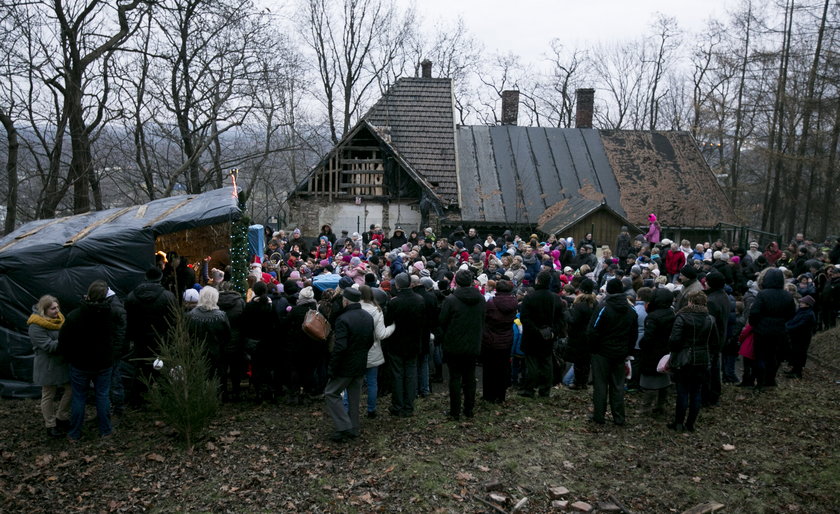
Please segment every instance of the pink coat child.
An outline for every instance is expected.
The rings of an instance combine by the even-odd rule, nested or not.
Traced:
[[[656,244],[660,243],[661,237],[661,231],[659,223],[655,214],[651,213],[648,217],[649,224],[649,229],[646,235],[646,239],[649,243]]]

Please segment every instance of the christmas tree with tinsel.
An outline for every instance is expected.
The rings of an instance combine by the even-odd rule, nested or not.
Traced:
[[[243,214],[240,219],[232,223],[231,230],[230,259],[231,257],[231,281],[234,288],[244,297],[247,291],[247,277],[249,268],[248,257],[249,252],[248,247],[248,228],[250,224],[250,220],[245,214],[245,193],[240,191],[238,194],[239,208]]]

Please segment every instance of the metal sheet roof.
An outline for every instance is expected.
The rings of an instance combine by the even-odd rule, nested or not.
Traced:
[[[562,201],[581,198],[599,205],[605,200],[620,217],[625,215],[621,206],[618,186],[597,132],[590,129],[567,129],[509,126],[462,126],[456,132],[458,144],[461,218],[470,221],[506,224],[523,223],[538,223],[546,210]]]

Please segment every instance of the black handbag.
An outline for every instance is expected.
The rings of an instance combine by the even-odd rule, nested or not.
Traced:
[[[678,371],[686,366],[709,365],[710,361],[709,340],[712,331],[716,329],[716,324],[713,318],[709,316],[711,322],[711,326],[707,338],[706,343],[704,347],[692,346],[685,347],[677,352],[671,352],[671,356],[669,362],[669,369],[672,371]],[[696,335],[696,327],[695,330],[695,337]]]

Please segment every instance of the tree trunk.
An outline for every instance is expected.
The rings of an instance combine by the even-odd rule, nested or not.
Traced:
[[[16,222],[18,191],[18,173],[17,168],[19,144],[17,130],[11,117],[0,107],[0,121],[7,133],[7,145],[8,145],[6,166],[8,187],[6,199],[6,215],[3,234],[8,234],[14,230]]]
[[[828,235],[829,221],[835,214],[836,203],[832,193],[837,189],[834,184],[835,176],[835,169],[838,144],[840,144],[840,101],[838,101],[836,115],[832,131],[829,156],[825,168],[825,173],[822,202],[820,203],[821,209],[820,236],[824,237]]]
[[[746,74],[749,57],[752,13],[752,5],[750,0],[747,5],[747,18],[745,32],[745,38],[744,51],[741,63],[735,114],[735,127],[733,137],[733,147],[732,158],[730,166],[730,199],[733,205],[739,205],[739,197],[738,192],[740,168],[740,158],[742,143],[742,138],[741,134],[743,126],[743,99],[746,80]]]
[[[815,104],[814,93],[817,71],[819,67],[821,50],[823,41],[829,4],[829,0],[825,0],[824,6],[813,62],[809,74],[804,102],[804,107],[802,127],[798,148],[796,154],[796,165],[791,187],[786,219],[786,233],[792,235],[795,231],[796,218],[800,211],[796,208],[799,200],[800,184],[811,125],[811,120]]]
[[[783,172],[784,158],[783,144],[785,115],[784,116],[787,74],[790,46],[793,14],[794,0],[790,0],[786,6],[785,17],[785,29],[773,117],[770,135],[770,148],[768,154],[768,179],[772,174],[772,180],[768,181],[770,191],[766,191],[762,221],[762,230],[770,232],[776,232],[778,227],[776,223],[779,205],[781,178]]]

